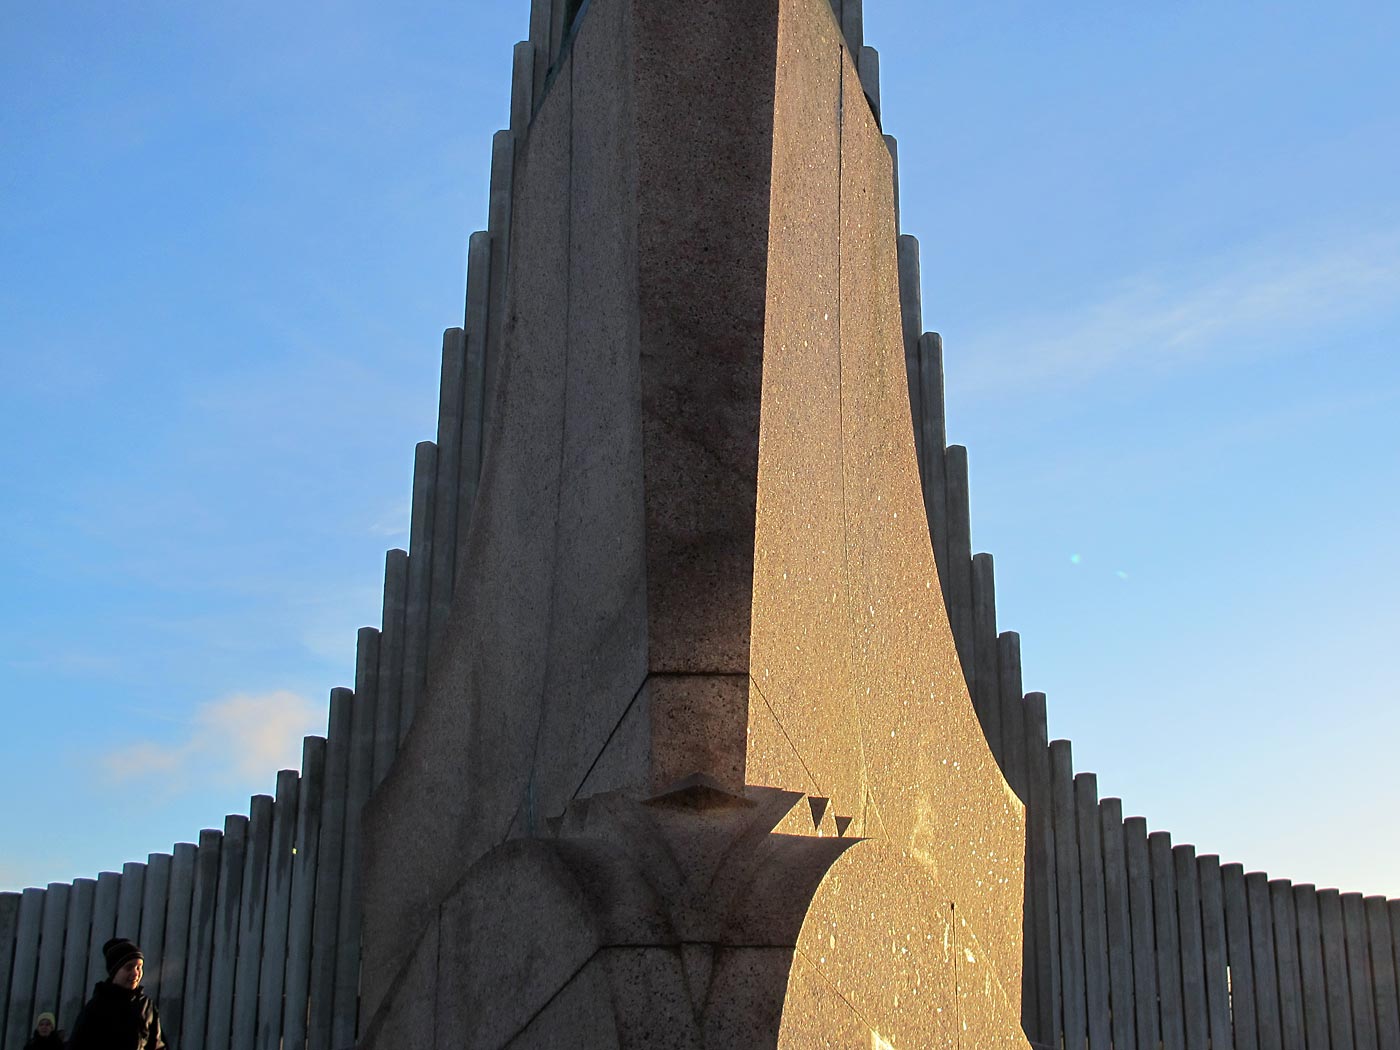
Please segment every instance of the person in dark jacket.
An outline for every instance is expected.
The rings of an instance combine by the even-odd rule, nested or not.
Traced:
[[[65,1044],[62,1032],[57,1029],[55,1015],[50,1012],[44,1012],[39,1014],[36,1020],[36,1026],[32,1037],[25,1045],[24,1050],[64,1050]]]
[[[144,958],[140,950],[131,940],[115,937],[103,946],[104,959],[109,978],[95,986],[93,995],[79,1015],[68,1044],[68,1050],[167,1050],[156,1006],[141,988]]]

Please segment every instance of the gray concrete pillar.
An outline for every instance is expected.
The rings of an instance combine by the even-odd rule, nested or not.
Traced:
[[[1204,949],[1202,929],[1198,867],[1195,847],[1187,843],[1173,846],[1172,853],[1177,900],[1178,932],[1180,951],[1185,1040],[1186,1050],[1209,1050],[1209,1029]]]
[[[304,1050],[306,1042],[315,894],[317,882],[321,819],[323,814],[326,743],[324,738],[311,736],[304,739],[296,823],[294,861],[293,865],[287,939],[287,958],[283,989],[284,1004],[281,1035],[281,1050]]]
[[[66,926],[62,982],[57,1005],[58,1027],[69,1032],[90,991],[87,985],[88,957],[96,883],[93,879],[81,878],[74,881],[70,895]],[[0,930],[0,945],[7,945]]]
[[[472,521],[481,471],[484,415],[485,360],[489,303],[491,257],[491,238],[488,232],[476,232],[469,239],[465,319],[466,357],[464,367],[464,402],[459,472],[461,479],[458,496],[458,535],[454,541],[459,547]],[[462,581],[458,578],[456,585],[461,587]]]
[[[434,511],[437,448],[433,442],[419,442],[415,449],[408,586],[406,601],[404,643],[404,673],[400,704],[400,740],[411,724],[417,702],[425,687],[428,655]]]
[[[922,324],[919,243],[916,237],[905,234],[897,237],[897,270],[906,366],[912,424],[916,440],[916,450],[920,444],[923,414],[919,340],[923,331]]]
[[[233,1050],[253,1050],[256,1035],[260,974],[263,952],[263,937],[275,802],[271,796],[261,794],[251,797],[238,916],[238,938],[230,1044]]]
[[[1242,864],[1227,864],[1221,866],[1222,890],[1225,910],[1227,941],[1227,964],[1229,968],[1235,1044],[1237,1050],[1260,1050],[1255,1001],[1253,961],[1250,937],[1249,911]]]
[[[142,900],[141,919],[137,941],[144,954],[143,985],[151,998],[159,1004],[163,981],[165,924],[172,858],[171,854],[149,854],[146,866]]]
[[[863,7],[862,0],[843,0],[841,23],[848,47],[852,52],[856,52],[864,45],[863,26]]]
[[[1295,885],[1292,890],[1297,927],[1300,972],[1304,1010],[1304,1021],[1306,1044],[1309,1048],[1328,1046],[1330,1039],[1325,971],[1322,946],[1318,901],[1315,885]]]
[[[443,332],[438,419],[433,535],[443,540],[433,544],[429,608],[429,654],[433,652],[445,626],[452,607],[459,504],[458,493],[463,417],[465,354],[465,338],[462,328],[452,328]]]
[[[1138,1008],[1134,1018],[1138,1050],[1156,1050],[1161,1038],[1160,1014],[1158,1004],[1155,940],[1155,910],[1146,820],[1141,817],[1129,817],[1124,820],[1124,850],[1128,876],[1129,914],[1132,937],[1134,968],[1134,998]]]
[[[1324,889],[1317,892],[1319,918],[1327,992],[1330,1050],[1356,1050],[1352,1020],[1351,997],[1347,966],[1344,919],[1339,890]]]
[[[1230,1013],[1229,978],[1227,962],[1226,931],[1223,892],[1219,857],[1214,854],[1197,857],[1197,882],[1199,887],[1207,1019],[1211,1050],[1233,1050],[1233,1026]]]
[[[537,104],[542,95],[546,75],[552,60],[549,50],[552,0],[531,0],[529,23],[529,41],[534,51],[532,86],[532,97]]]
[[[994,564],[991,554],[979,553],[972,560],[973,657],[975,689],[973,699],[987,741],[999,765],[1004,768],[1005,764],[998,671]]]
[[[1389,900],[1386,904],[1386,909],[1390,924],[1392,943],[1395,955],[1395,962],[1398,980],[1400,980],[1400,900]],[[1397,995],[1400,995],[1400,989],[1397,989]]]
[[[1054,833],[1061,991],[1063,1015],[1062,1024],[1064,1046],[1083,1047],[1087,1039],[1087,1027],[1085,991],[1085,957],[1081,903],[1082,899],[1071,743],[1066,740],[1055,740],[1050,743],[1051,804]]]
[[[880,70],[879,54],[877,50],[868,46],[862,46],[858,53],[856,65],[864,92],[871,106],[872,112],[878,125],[881,119]]]
[[[228,815],[225,819],[220,856],[218,888],[216,897],[208,1012],[204,1050],[230,1050],[233,1018],[233,1001],[237,977],[237,957],[244,874],[248,850],[249,817],[241,815]]]
[[[1394,957],[1395,946],[1386,912],[1386,901],[1384,897],[1370,896],[1364,902],[1370,949],[1376,1012],[1378,1042],[1381,1047],[1400,1047],[1400,991],[1397,987],[1397,973]]]
[[[1180,958],[1179,922],[1170,833],[1162,831],[1148,834],[1148,849],[1153,891],[1156,964],[1162,1030],[1161,1037],[1163,1050],[1185,1050],[1185,1035]]]
[[[1107,943],[1111,1012],[1112,1044],[1115,1050],[1136,1050],[1136,1033],[1134,1025],[1136,1005],[1133,987],[1133,966],[1128,881],[1121,799],[1107,798],[1099,802],[1098,813],[1104,880],[1105,915],[1105,934]]]
[[[189,974],[189,935],[197,852],[197,845],[188,842],[174,844],[166,905],[166,918],[162,949],[163,967],[160,1006],[163,1027],[168,1033],[172,1044],[181,1031]]]
[[[1086,1014],[1089,1050],[1110,1050],[1112,1041],[1110,1021],[1110,985],[1102,840],[1098,806],[1097,779],[1094,773],[1081,773],[1073,777],[1081,890],[1082,928],[1084,953]]]
[[[1249,915],[1258,1036],[1261,1046],[1268,1048],[1281,1046],[1281,1034],[1278,973],[1267,875],[1261,872],[1251,872],[1244,877]]]
[[[488,229],[491,239],[491,253],[489,301],[484,362],[484,387],[483,450],[489,447],[493,430],[496,426],[496,392],[500,367],[507,281],[514,166],[514,140],[508,131],[500,131],[493,138],[488,213]]]
[[[1019,633],[1006,631],[999,634],[996,640],[996,657],[1001,729],[1003,748],[1003,772],[1010,786],[1024,802],[1027,795],[1026,752],[1026,736],[1020,644]]]
[[[964,446],[954,445],[947,448],[945,460],[947,476],[948,528],[948,575],[945,579],[945,594],[951,626],[969,691],[975,696],[975,677],[972,598],[972,558],[970,528],[970,490],[967,451]]]
[[[84,986],[89,991],[97,982],[106,979],[105,965],[101,949],[103,944],[114,936],[117,922],[118,899],[120,895],[121,875],[114,872],[101,872],[98,877],[94,897],[92,926],[90,931],[87,962],[88,972]]]
[[[333,1007],[332,1041],[335,1048],[354,1044],[357,1031],[360,965],[362,848],[361,817],[372,787],[373,736],[379,653],[379,632],[372,628],[361,628],[358,639],[356,679],[347,767],[347,779],[340,909]]]
[[[128,862],[123,865],[119,889],[115,936],[126,938],[135,941],[139,938],[146,866],[144,862]]]
[[[331,1031],[335,986],[337,937],[339,926],[341,870],[344,859],[344,838],[348,767],[354,696],[352,689],[336,688],[331,693],[318,856],[316,870],[316,885],[308,994],[309,1000],[307,1050],[331,1050]]]
[[[44,889],[32,888],[23,889],[18,911],[9,992],[9,1013],[4,1034],[6,1046],[16,1050],[23,1046],[32,1031],[36,1014],[34,993],[36,983],[45,894]]]
[[[510,131],[518,143],[525,134],[534,113],[534,91],[535,47],[529,40],[518,42],[513,48],[510,114]]]
[[[922,435],[920,445],[925,461],[921,468],[924,501],[940,584],[945,590],[949,577],[948,544],[948,505],[946,459],[946,422],[944,400],[943,350],[941,336],[935,333],[921,335],[919,346],[922,416],[921,421]]]
[[[1349,978],[1355,1045],[1358,1050],[1378,1050],[1378,1045],[1374,1000],[1374,980],[1371,967],[1364,902],[1361,893],[1345,893],[1340,896],[1345,934],[1347,966]]]
[[[35,977],[33,1013],[48,1011],[56,1012],[59,1005],[65,942],[65,931],[71,888],[67,883],[50,883],[44,893],[38,956]]]
[[[893,206],[895,221],[895,227],[897,231],[902,229],[900,206],[900,180],[898,146],[896,138],[888,134],[883,136],[887,148],[891,157],[893,200]],[[921,460],[921,476],[923,465]]]
[[[199,834],[190,909],[184,1013],[179,1032],[180,1040],[176,1047],[204,1047],[212,977],[216,911],[222,848],[222,831],[204,828]]]
[[[1271,920],[1274,934],[1275,957],[1278,977],[1281,1044],[1283,1050],[1305,1050],[1302,990],[1296,912],[1291,881],[1281,879],[1268,881]]]
[[[296,770],[282,770],[278,773],[271,831],[264,913],[262,960],[258,989],[255,1046],[258,1050],[279,1050],[281,1042],[283,995],[285,985],[287,946],[292,876],[295,855],[299,786],[299,776]]]
[[[8,1031],[8,1018],[12,972],[18,926],[18,920],[22,895],[16,892],[0,892],[0,1040],[4,1040]]]
[[[1036,692],[1025,696],[1028,791],[1026,820],[1028,843],[1028,891],[1033,900],[1032,912],[1036,942],[1042,949],[1036,955],[1038,1000],[1036,1012],[1040,1026],[1036,1033],[1040,1042],[1058,1044],[1062,1013],[1058,952],[1059,936],[1053,834],[1051,818],[1052,796],[1045,694]]]
[[[398,749],[404,658],[404,642],[409,564],[408,553],[400,549],[391,549],[386,555],[383,601],[379,650],[379,671],[374,732],[373,785],[377,786],[388,772]]]

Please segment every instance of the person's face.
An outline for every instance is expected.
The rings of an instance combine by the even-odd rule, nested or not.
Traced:
[[[129,989],[134,989],[140,984],[143,974],[143,961],[138,958],[127,962],[112,976],[112,983],[116,986]]]
[[[53,1032],[53,1023],[47,1018],[39,1020],[36,1029],[41,1036],[47,1037]]]

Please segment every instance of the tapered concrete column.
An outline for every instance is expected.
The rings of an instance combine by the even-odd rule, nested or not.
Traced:
[[[1361,893],[1345,893],[1340,896],[1346,939],[1346,954],[1350,985],[1355,1044],[1358,1050],[1378,1050],[1374,1000],[1374,982],[1370,959],[1363,899]]]
[[[1001,757],[1003,772],[1009,784],[1023,802],[1027,802],[1026,732],[1020,645],[1020,637],[1016,632],[1001,632],[996,639],[997,680],[999,691],[999,703],[1002,732],[1003,753]]]
[[[946,430],[943,352],[941,336],[935,333],[926,333],[919,338],[919,369],[922,411],[920,420],[922,461],[921,470],[924,489],[925,512],[928,520],[940,584],[946,598],[949,576],[949,517],[946,464]]]
[[[313,925],[325,776],[326,742],[324,738],[311,736],[304,738],[300,785],[297,803],[296,833],[287,939],[287,956],[280,1046],[285,1050],[302,1050],[306,1042]]]
[[[106,978],[105,966],[101,949],[103,944],[115,935],[121,880],[120,874],[113,872],[101,872],[98,877],[95,891],[92,926],[90,932],[87,967],[88,973],[85,988],[88,992],[97,982]]]
[[[1263,1047],[1280,1046],[1282,1041],[1279,1007],[1279,984],[1267,874],[1260,872],[1250,872],[1245,877],[1246,894],[1249,913],[1258,1036]]]
[[[979,553],[972,559],[973,647],[975,668],[973,698],[988,744],[1000,764],[1005,764],[998,675],[994,564],[991,554]]]
[[[1158,1006],[1158,981],[1155,949],[1155,911],[1146,819],[1134,816],[1124,820],[1124,846],[1128,875],[1128,884],[1134,967],[1134,994],[1137,1010],[1134,1018],[1137,1044],[1140,1050],[1157,1047],[1161,1038],[1160,1012]]]
[[[129,862],[123,865],[120,882],[116,918],[116,936],[135,940],[139,938],[146,869],[146,865],[141,862]]]
[[[26,888],[22,893],[18,912],[9,990],[9,1013],[4,1033],[6,1047],[22,1047],[29,1037],[36,1014],[35,1003],[35,991],[43,916],[45,891],[37,888]]]
[[[1128,881],[1121,799],[1107,798],[1100,802],[1098,812],[1104,875],[1105,918],[1111,1003],[1112,1042],[1115,1050],[1134,1050],[1136,1043],[1134,1017],[1137,1009],[1133,987],[1133,968]]]
[[[251,797],[238,915],[237,944],[237,964],[235,969],[231,1040],[232,1050],[253,1050],[256,1033],[260,976],[263,954],[263,938],[275,802],[271,796],[259,794]]]
[[[1386,911],[1386,901],[1384,897],[1372,896],[1364,899],[1374,983],[1378,1042],[1383,1047],[1400,1046],[1400,997],[1397,993],[1397,972],[1395,964],[1395,946]]]
[[[405,613],[403,680],[400,702],[400,738],[412,723],[417,703],[425,686],[428,659],[433,550],[434,499],[436,494],[437,446],[431,442],[419,442],[415,450],[408,584]]]
[[[921,428],[924,411],[920,364],[920,338],[923,332],[919,246],[918,238],[905,234],[897,238],[898,276],[902,326],[912,419],[916,434]]]
[[[57,1014],[60,1028],[71,1033],[73,1024],[90,990],[86,984],[89,945],[96,886],[96,880],[83,878],[74,881],[69,898],[68,916],[65,925],[65,943],[62,984],[57,1005]],[[0,945],[8,943],[3,937],[3,929],[0,929]],[[4,1010],[0,1009],[0,1019]]]
[[[64,949],[64,935],[71,887],[64,883],[50,883],[46,889],[43,900],[43,911],[34,989],[34,1013],[57,1010],[59,999]]]
[[[1227,933],[1227,957],[1230,975],[1231,999],[1234,1021],[1234,1039],[1237,1050],[1260,1050],[1258,1031],[1253,957],[1250,936],[1249,910],[1243,868],[1238,864],[1225,864],[1221,869]]]
[[[1033,692],[1026,695],[1028,794],[1027,806],[1028,882],[1033,899],[1032,914],[1036,923],[1035,942],[1043,948],[1038,957],[1039,1020],[1039,1041],[1053,1043],[1058,1041],[1062,1025],[1062,1000],[1058,945],[1060,937],[1057,914],[1055,856],[1052,816],[1052,791],[1045,694]]]
[[[10,999],[11,980],[21,899],[21,893],[6,892],[0,894],[0,1037],[4,1037],[8,1031],[7,1021]]]
[[[386,555],[382,620],[379,649],[377,697],[374,732],[373,786],[377,786],[387,773],[397,752],[400,740],[400,715],[404,660],[404,643],[409,563],[407,552],[393,548]]]
[[[1093,773],[1080,773],[1074,777],[1074,786],[1080,874],[1085,960],[1086,1012],[1090,1049],[1109,1048],[1111,1043],[1110,1010],[1109,951],[1107,932],[1103,855],[1098,807],[1097,778]]]
[[[1158,991],[1162,1022],[1162,1045],[1165,1050],[1184,1050],[1185,1044],[1178,909],[1171,838],[1168,832],[1153,832],[1147,837],[1153,895]]]
[[[1352,1015],[1352,999],[1347,965],[1344,921],[1340,893],[1335,889],[1322,889],[1317,895],[1327,993],[1326,997],[1329,1025],[1329,1050],[1352,1050],[1356,1048]]]
[[[433,535],[442,539],[433,545],[430,596],[429,629],[429,650],[430,654],[446,625],[452,606],[459,507],[458,493],[461,482],[461,453],[466,355],[465,333],[460,327],[444,331],[442,346],[438,422]]]
[[[1082,900],[1071,743],[1066,740],[1056,740],[1050,743],[1051,789],[1054,834],[1061,991],[1063,1006],[1062,1032],[1065,1046],[1081,1046],[1087,1042],[1087,1030]]]
[[[145,959],[143,969],[143,985],[153,1000],[159,1002],[163,984],[164,970],[164,943],[167,905],[172,861],[171,854],[149,854],[144,879],[140,927],[137,943],[142,949]]]
[[[1202,924],[1202,934],[1209,1034],[1212,1050],[1234,1050],[1233,1025],[1230,1013],[1229,978],[1227,964],[1226,929],[1223,892],[1219,856],[1205,855],[1197,858]]]
[[[464,325],[466,345],[463,386],[464,396],[461,449],[459,458],[461,481],[458,512],[459,530],[454,542],[460,550],[474,516],[482,463],[484,433],[485,391],[485,366],[491,258],[491,238],[489,232],[481,231],[472,234],[469,240],[465,316]],[[459,558],[456,570],[457,585],[462,586],[463,563]]]
[[[1304,1004],[1299,957],[1299,947],[1296,912],[1291,881],[1279,879],[1268,882],[1279,989],[1281,1044],[1284,1050],[1301,1050],[1305,1047]]]
[[[181,1041],[178,1046],[204,1046],[212,981],[217,901],[223,834],[220,830],[206,829],[200,832],[195,860],[195,873],[191,899],[184,1014],[179,1031]]]
[[[258,995],[255,1046],[258,1050],[279,1050],[281,1041],[283,994],[285,986],[289,915],[295,854],[300,778],[296,770],[282,770],[278,772],[268,863],[267,891],[265,897],[262,957]]]
[[[1318,897],[1315,885],[1294,885],[1293,891],[1298,937],[1300,973],[1304,999],[1308,1006],[1304,1016],[1306,1043],[1308,1047],[1329,1046],[1328,997],[1321,934]]]
[[[214,912],[214,931],[210,977],[208,1016],[204,1046],[209,1050],[226,1050],[230,1047],[233,1018],[233,1001],[237,977],[238,945],[244,874],[247,859],[249,817],[229,814],[225,819],[220,855],[218,888]]]
[[[1208,1050],[1210,1037],[1205,978],[1205,964],[1201,917],[1199,877],[1195,847],[1188,844],[1173,846],[1172,854],[1176,892],[1184,1015],[1185,1043],[1188,1050]]]
[[[177,843],[173,850],[167,899],[165,928],[162,952],[163,960],[160,1007],[163,1027],[168,1030],[171,1043],[181,1032],[191,969],[189,954],[191,918],[198,848],[194,843]]]
[[[335,989],[336,960],[344,847],[345,819],[354,694],[352,690],[337,687],[331,694],[316,880],[314,919],[311,946],[307,1050],[330,1050]]]

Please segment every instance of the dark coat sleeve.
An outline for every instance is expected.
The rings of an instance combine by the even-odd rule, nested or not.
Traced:
[[[151,1019],[146,1046],[148,1050],[169,1050],[165,1038],[158,1011],[153,1002],[151,1008]]]
[[[67,1044],[68,1050],[94,1050],[96,1041],[92,1016],[92,1003],[88,1002],[81,1010],[71,1032]]]

